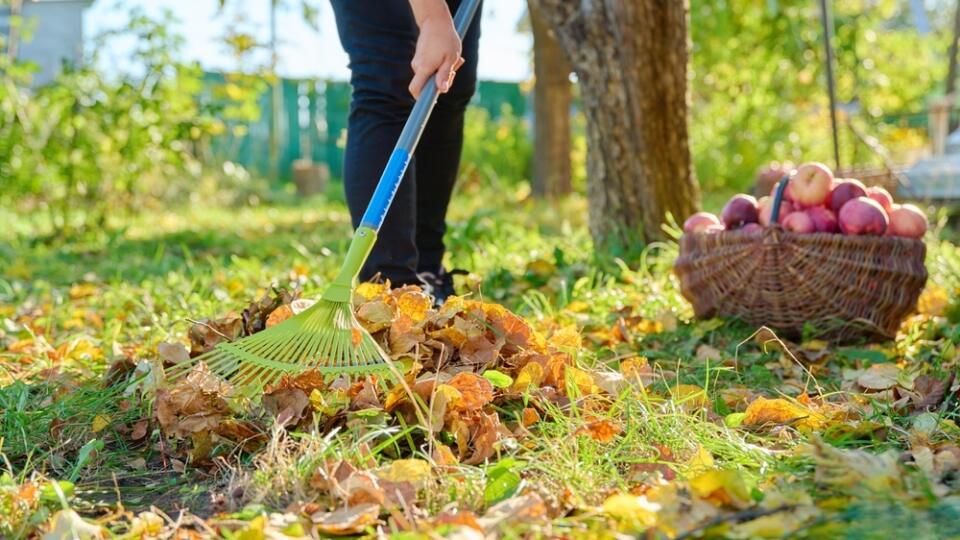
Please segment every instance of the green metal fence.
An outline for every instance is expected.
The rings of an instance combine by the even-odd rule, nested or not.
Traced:
[[[243,124],[238,136],[237,130],[231,129],[211,143],[213,158],[236,162],[258,174],[285,181],[290,179],[293,161],[309,156],[316,163],[325,163],[333,177],[342,176],[342,154],[345,141],[350,98],[350,86],[348,82],[316,80],[281,79],[282,108],[279,121],[277,170],[272,171],[270,151],[270,129],[272,109],[272,90],[268,88],[259,98],[261,114],[257,121]],[[480,81],[472,105],[485,108],[494,119],[502,114],[505,105],[517,116],[527,115],[529,96],[515,83]],[[212,86],[222,83],[223,75],[208,72],[205,83]],[[232,123],[231,128],[237,127],[238,123]]]

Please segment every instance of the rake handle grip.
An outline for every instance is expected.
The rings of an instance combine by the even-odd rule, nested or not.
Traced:
[[[435,77],[430,77],[416,102],[383,172],[373,195],[361,220],[361,226],[379,232],[398,189],[429,118],[436,104],[439,94]],[[454,18],[454,25],[461,40],[463,39],[476,13],[481,0],[463,0]]]

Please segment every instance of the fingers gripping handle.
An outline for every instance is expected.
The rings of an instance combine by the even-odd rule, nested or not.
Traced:
[[[375,231],[379,231],[404,175],[410,160],[438,98],[438,90],[435,77],[430,77],[423,89],[407,121],[396,146],[385,168],[365,213],[361,220],[361,227],[367,227]],[[454,18],[454,24],[462,41],[474,17],[481,0],[463,0]]]

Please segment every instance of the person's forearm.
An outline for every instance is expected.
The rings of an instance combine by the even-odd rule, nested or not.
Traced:
[[[422,27],[425,21],[430,20],[448,20],[452,22],[452,18],[449,9],[445,0],[409,0],[418,26]]]

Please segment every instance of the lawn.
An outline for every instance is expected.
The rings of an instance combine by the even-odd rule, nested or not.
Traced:
[[[315,298],[338,265],[351,233],[347,213],[337,197],[231,208],[198,203],[113,223],[104,231],[63,239],[44,234],[39,217],[0,214],[0,367],[0,536],[17,538],[80,526],[91,536],[268,538],[381,534],[403,538],[458,537],[613,537],[617,532],[653,538],[889,538],[892,531],[909,531],[914,539],[960,537],[960,457],[956,371],[960,358],[960,250],[942,230],[928,236],[930,279],[916,315],[905,322],[896,341],[835,346],[813,338],[793,343],[735,321],[693,320],[670,269],[678,250],[674,240],[600,259],[592,251],[581,197],[549,205],[528,200],[523,192],[496,195],[467,185],[458,196],[448,237],[449,265],[471,271],[458,282],[462,298],[439,310],[422,308],[422,293],[365,286],[358,297],[365,322],[394,352],[407,386],[386,379],[358,383],[291,380],[251,403],[223,400],[209,374],[191,380],[204,390],[162,381],[160,365],[178,360],[197,343],[196,329],[216,327],[278,290]],[[265,321],[282,301],[254,314]]]

